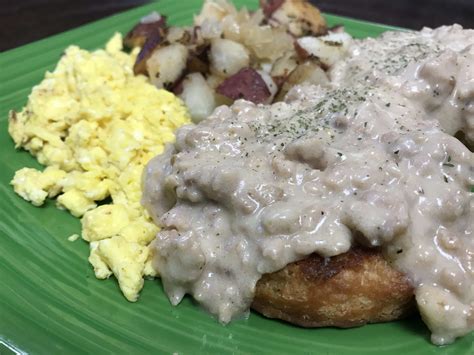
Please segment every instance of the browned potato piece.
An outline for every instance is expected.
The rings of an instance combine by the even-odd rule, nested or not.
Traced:
[[[309,59],[296,67],[290,74],[287,78],[282,85],[278,94],[275,99],[275,101],[282,101],[287,93],[293,86],[304,83],[316,84],[324,85],[329,81],[325,72],[322,68],[320,63],[317,59],[309,58]]]
[[[158,88],[171,88],[181,79],[185,72],[188,56],[188,49],[183,45],[179,43],[174,43],[169,45],[160,47],[154,51],[151,56],[147,59],[146,64],[147,71],[149,75],[151,83],[155,85]]]
[[[188,46],[189,54],[186,67],[187,72],[191,73],[198,72],[204,74],[209,72],[209,62],[208,53],[210,48],[209,44],[197,46],[197,45],[192,46]]]
[[[236,10],[234,6],[231,2],[221,1],[212,1],[206,0],[202,6],[201,10],[199,14],[194,16],[194,24],[198,26],[202,25],[203,22],[207,20],[215,21],[220,22],[226,15],[231,14],[235,14]]]
[[[192,39],[192,33],[193,29],[181,27],[169,27],[169,28],[166,35],[166,41],[170,43],[173,43],[177,42],[185,45],[189,45],[191,43]]]
[[[276,83],[273,79],[270,74],[263,70],[257,70],[258,74],[260,74],[261,78],[265,82],[270,93],[270,96],[263,102],[266,104],[270,104],[274,101],[273,100],[279,89],[278,85]]]
[[[166,17],[162,16],[155,12],[154,12],[141,19],[139,23],[133,27],[125,37],[123,41],[124,45],[130,48],[141,47],[141,49],[137,57],[133,68],[136,75],[140,74],[147,75],[147,71],[146,62],[155,50],[165,39],[167,28],[166,21]]]
[[[286,53],[275,61],[272,66],[271,72],[270,73],[275,82],[280,86],[286,79],[291,72],[296,68],[298,64],[295,52],[291,51]]]
[[[207,76],[206,80],[210,88],[214,91],[216,103],[216,107],[221,105],[225,105],[229,106],[233,104],[233,100],[216,92],[216,89],[225,79],[217,75],[212,75],[212,74]]]
[[[277,26],[281,25],[286,26],[289,32],[294,36],[317,35],[325,34],[327,31],[326,23],[319,10],[308,1],[306,0],[285,0],[278,6],[272,6],[272,11],[269,19],[269,23]],[[265,1],[263,6],[268,8],[269,1]]]
[[[303,47],[299,44],[298,40],[295,40],[294,45],[295,51],[297,55],[299,60],[302,61],[306,60],[311,57],[311,54]]]
[[[133,69],[135,75],[144,74],[142,75],[147,75],[148,73],[147,65],[146,64],[148,60],[152,55],[155,50],[159,47],[163,39],[159,33],[153,33],[147,40],[141,49],[136,59]]]
[[[346,33],[329,33],[328,35],[317,37],[309,36],[298,38],[295,42],[295,48],[300,56],[304,58],[308,56],[318,58],[325,66],[330,67],[345,55],[352,40],[351,36]]]
[[[414,310],[414,298],[413,287],[405,276],[393,268],[382,256],[380,250],[355,247],[348,252],[331,258],[324,258],[314,254],[300,261],[288,265],[278,272],[264,275],[257,284],[255,297],[251,307],[269,318],[278,318],[303,327],[321,327],[325,326],[352,327],[368,323],[385,322],[404,317]]]
[[[208,72],[209,70],[209,63],[199,57],[195,55],[190,53],[190,55],[188,58],[186,68],[188,72],[193,73],[200,73],[204,74]]]
[[[265,62],[273,62],[284,53],[293,49],[294,38],[289,34],[287,32],[283,26],[278,27],[262,26],[247,26],[241,29],[241,42],[250,50],[252,59]]]
[[[165,32],[166,24],[166,17],[161,16],[159,20],[151,22],[146,22],[144,23],[140,22],[132,28],[125,37],[123,41],[125,46],[130,48],[139,47],[143,47],[145,43],[149,38],[158,36],[163,37]]]
[[[212,73],[224,77],[228,77],[235,74],[243,68],[249,66],[250,60],[248,49],[242,44],[231,40],[218,38],[211,41],[211,45],[209,53],[209,57],[211,65],[211,69]]]

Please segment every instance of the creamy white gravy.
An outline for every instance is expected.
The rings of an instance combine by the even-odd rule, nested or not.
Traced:
[[[239,101],[230,107],[219,107],[210,118],[197,125],[183,127],[177,133],[176,143],[150,162],[145,173],[143,202],[155,219],[163,228],[154,241],[154,262],[172,303],[177,304],[187,292],[224,323],[248,312],[257,282],[262,274],[273,272],[314,252],[324,256],[333,256],[347,251],[353,243],[382,247],[388,259],[409,277],[414,286],[417,303],[424,320],[432,332],[432,342],[444,345],[474,329],[474,277],[473,194],[469,191],[474,183],[474,154],[453,135],[460,132],[469,146],[474,143],[474,31],[452,26],[418,32],[389,32],[378,38],[354,41],[347,57],[332,68],[329,86],[302,86],[292,89],[285,102],[266,106]]]

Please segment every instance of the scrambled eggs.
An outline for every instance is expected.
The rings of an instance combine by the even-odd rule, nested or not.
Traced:
[[[149,159],[162,152],[165,143],[174,140],[174,129],[191,121],[182,102],[172,94],[164,90],[158,90],[143,76],[134,76],[132,69],[138,50],[128,54],[122,51],[122,37],[117,33],[107,44],[105,50],[89,52],[74,46],[68,47],[53,73],[47,73],[44,80],[32,90],[26,107],[20,112],[11,112],[9,119],[9,132],[18,147],[22,147],[35,156],[41,164],[47,166],[44,171],[26,168],[17,171],[11,183],[16,193],[36,206],[42,205],[46,198],[57,197],[57,205],[70,211],[73,216],[82,217],[82,238],[90,243],[90,261],[98,278],[106,278],[114,274],[125,297],[134,302],[143,286],[143,276],[155,276],[148,246],[158,230],[140,203],[142,170]],[[109,197],[113,203],[99,205],[96,203]]]

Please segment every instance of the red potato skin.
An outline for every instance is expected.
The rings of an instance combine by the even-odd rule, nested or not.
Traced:
[[[154,34],[153,36],[148,38],[141,49],[136,59],[133,70],[135,75],[144,74],[142,75],[147,75],[146,63],[148,59],[152,54],[155,49],[158,48],[163,40],[163,37],[159,34]]]
[[[299,44],[295,39],[294,44],[295,51],[297,54],[299,59],[304,61],[304,60],[308,59],[311,55],[311,54],[307,52],[304,48],[299,45]]]
[[[139,47],[143,47],[145,43],[149,38],[154,36],[154,34],[159,33],[163,38],[164,30],[167,27],[166,22],[166,17],[162,16],[159,21],[148,23],[139,23],[132,28],[124,38],[124,45],[130,48]]]
[[[225,80],[217,87],[216,92],[233,100],[244,99],[257,104],[265,102],[271,95],[271,94],[265,82],[257,71],[251,68],[243,68],[238,72]]]
[[[317,60],[320,67],[325,71],[329,70],[329,66],[326,65],[319,60],[319,58],[307,52],[304,48],[299,45],[297,41],[294,41],[294,47],[300,61],[302,63],[308,60]]]
[[[125,45],[130,48],[137,47],[142,47],[135,62],[133,70],[135,75],[144,74],[142,75],[147,75],[146,62],[156,48],[165,40],[167,28],[166,21],[166,17],[162,16],[159,21],[145,24],[139,23],[128,33],[124,40]]]
[[[260,6],[263,11],[264,15],[268,18],[269,17],[283,4],[285,0],[260,0]]]
[[[186,75],[184,75],[174,83],[170,89],[175,95],[181,95],[184,89],[184,81],[186,77]]]

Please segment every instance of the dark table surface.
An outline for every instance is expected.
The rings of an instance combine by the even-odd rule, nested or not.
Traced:
[[[148,0],[17,0],[0,0],[0,51],[16,47],[78,26],[149,2]],[[359,0],[355,1],[347,0],[312,0],[322,11],[382,23],[417,29],[423,26],[435,27],[445,24],[459,23],[465,27],[474,28],[474,0]]]

